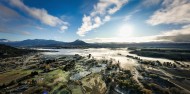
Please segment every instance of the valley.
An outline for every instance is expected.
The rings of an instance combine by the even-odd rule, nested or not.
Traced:
[[[130,53],[135,49],[127,48],[118,48],[114,49],[108,48],[89,48],[87,49],[36,49],[39,51],[22,56],[5,58],[1,59],[0,90],[1,94],[10,93],[18,93],[29,94],[40,93],[63,94],[190,94],[189,82],[190,84],[190,71],[189,62],[178,61],[174,60],[161,58],[143,57]]]

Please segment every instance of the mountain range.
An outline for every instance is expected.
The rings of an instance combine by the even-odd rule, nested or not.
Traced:
[[[190,43],[166,43],[156,42],[140,43],[87,43],[83,41],[78,39],[72,42],[65,42],[53,40],[37,39],[29,39],[21,41],[12,41],[5,39],[0,39],[0,44],[3,44],[15,47],[34,47],[51,48],[116,48],[133,47],[148,47],[157,48],[155,47],[164,48],[183,48],[190,49]]]
[[[10,41],[6,39],[0,39],[0,44],[5,44],[10,46],[19,47],[38,47],[53,46],[76,46],[87,45],[89,44],[83,41],[78,39],[72,42],[65,42],[52,40],[38,39],[29,39],[21,41]]]

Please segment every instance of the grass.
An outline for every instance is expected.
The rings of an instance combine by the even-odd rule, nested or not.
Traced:
[[[57,70],[52,71],[44,74],[35,78],[36,80],[42,78],[44,79],[39,83],[38,83],[40,86],[51,87],[51,89],[50,93],[54,93],[54,92],[58,93],[56,92],[60,91],[60,88],[67,83],[69,79],[69,74],[71,73],[60,70],[62,69],[57,69]]]
[[[16,70],[8,72],[1,74],[0,75],[0,84],[7,83],[8,83],[14,80],[18,79],[31,73],[31,70],[26,70],[18,69],[20,70]]]

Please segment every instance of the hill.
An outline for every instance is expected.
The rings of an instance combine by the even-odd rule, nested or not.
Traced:
[[[20,49],[13,47],[2,44],[0,44],[0,58],[14,57],[24,55],[32,52],[36,52],[34,50]]]

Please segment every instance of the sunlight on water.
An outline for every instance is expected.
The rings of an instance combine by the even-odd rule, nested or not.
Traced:
[[[136,56],[138,55],[130,54],[128,49],[126,48],[115,49],[101,48],[90,48],[88,49],[38,49],[41,50],[50,50],[59,51],[57,52],[43,52],[44,55],[52,56],[57,55],[73,55],[78,54],[83,56],[87,56],[88,54],[92,54],[93,57],[97,59],[113,59],[113,60],[115,63],[120,62],[121,66],[121,67],[126,68],[131,68],[129,69],[133,68],[133,67],[138,65],[136,61],[136,60],[129,58],[126,57],[126,55]],[[139,57],[142,59],[151,60],[155,61],[158,60],[161,62],[174,62],[171,60],[160,58],[154,58],[138,56]]]

